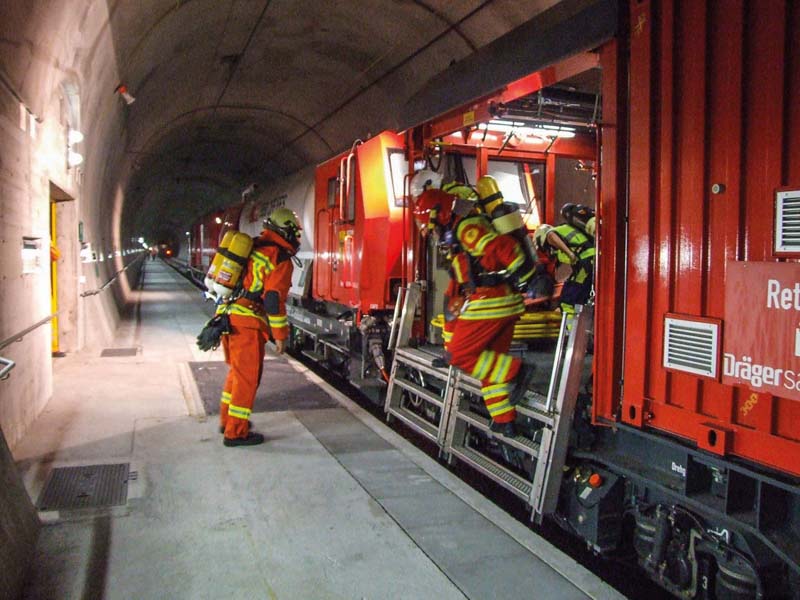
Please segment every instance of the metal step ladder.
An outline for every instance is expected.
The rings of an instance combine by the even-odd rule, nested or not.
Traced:
[[[592,327],[593,307],[577,307],[575,316],[563,315],[548,395],[528,391],[524,400],[517,408],[518,417],[530,419],[536,426],[533,439],[519,434],[512,438],[491,432],[489,428],[490,420],[484,413],[475,410],[476,405],[483,406],[479,381],[458,370],[452,381],[453,391],[445,394],[450,404],[447,410],[449,420],[444,442],[444,451],[451,461],[457,459],[470,465],[527,502],[532,507],[532,519],[540,522],[543,516],[555,511],[568,448],[572,419],[580,385],[589,332]],[[488,447],[501,453],[487,451]]]
[[[431,364],[437,355],[424,349],[409,347],[410,334],[421,293],[419,284],[412,284],[402,290],[402,314],[398,315],[396,311],[391,330],[389,348],[394,351],[384,409],[387,414],[387,421],[396,418],[442,447],[444,442],[450,404],[449,399],[456,373],[455,369],[444,367],[435,367]]]

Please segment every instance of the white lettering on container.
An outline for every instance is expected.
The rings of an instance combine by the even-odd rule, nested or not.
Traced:
[[[794,287],[782,287],[780,280],[769,279],[767,287],[767,308],[775,308],[783,310],[795,310],[800,311],[800,282],[795,282]]]

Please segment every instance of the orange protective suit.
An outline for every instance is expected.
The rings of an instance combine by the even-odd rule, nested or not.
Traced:
[[[455,233],[460,246],[470,257],[461,252],[455,256],[452,263],[450,293],[459,288],[467,290],[467,301],[452,325],[446,329],[446,349],[450,356],[450,363],[481,381],[483,398],[492,419],[498,423],[514,422],[517,410],[509,403],[509,395],[513,387],[513,381],[520,368],[521,360],[509,354],[515,324],[524,310],[522,295],[504,281],[488,285],[480,275],[504,271],[524,284],[533,274],[533,267],[526,260],[522,249],[512,236],[497,234],[484,216],[476,215],[464,218],[458,223]]]
[[[216,313],[226,313],[230,316],[231,333],[221,338],[226,362],[230,368],[222,391],[220,405],[220,420],[226,439],[246,438],[249,431],[249,419],[262,373],[265,343],[269,332],[274,340],[285,340],[288,336],[288,320],[286,314],[285,303],[291,283],[293,268],[291,258],[295,249],[275,231],[265,230],[255,240],[246,268],[242,286],[247,296],[219,306]],[[271,293],[278,298],[276,309],[269,315],[264,307],[264,299]]]

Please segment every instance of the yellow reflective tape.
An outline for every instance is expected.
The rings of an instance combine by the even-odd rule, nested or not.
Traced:
[[[268,317],[270,326],[275,327],[284,327],[288,325],[288,316],[277,316],[269,315]]]
[[[500,297],[471,300],[468,305],[468,309],[475,308],[495,308],[520,303],[523,301],[519,294],[513,294]]]
[[[519,307],[505,309],[476,311],[473,313],[469,312],[461,314],[459,318],[466,321],[474,320],[477,321],[485,319],[496,319],[510,317],[524,312],[524,306],[520,305]]]
[[[512,362],[512,357],[507,354],[500,354],[495,364],[495,368],[492,371],[489,377],[490,381],[499,382],[507,382],[509,372]]]
[[[511,388],[508,384],[495,384],[482,388],[482,395],[485,401],[488,401],[495,398],[501,398],[509,395]]]
[[[460,261],[456,259],[457,260],[453,260],[453,267],[457,282],[462,283],[466,281],[464,275],[461,270]]]
[[[483,379],[489,371],[494,361],[496,353],[494,351],[486,350],[480,353],[477,363],[471,374],[474,377],[478,379]]]
[[[476,248],[477,251],[481,256],[484,252],[485,248],[487,244],[498,237],[497,234],[489,232],[485,235],[477,241]]]
[[[248,419],[252,412],[251,409],[240,407],[230,404],[228,411],[228,415],[237,418],[244,419]]]
[[[511,411],[515,408],[506,400],[491,405],[487,404],[487,408],[492,418]]]
[[[264,266],[268,273],[272,271],[275,267],[269,257],[259,252],[253,252],[250,257],[257,263]]]
[[[266,324],[266,321],[264,317],[245,307],[237,304],[231,304],[229,307],[228,314],[238,315],[243,316],[253,317],[257,318]]]
[[[231,395],[229,392],[225,392],[223,391],[221,395],[221,400],[220,398],[221,403],[228,404],[230,404],[231,400]]]
[[[518,251],[518,255],[507,267],[507,271],[512,273],[518,269],[522,265],[524,261],[524,257]]]

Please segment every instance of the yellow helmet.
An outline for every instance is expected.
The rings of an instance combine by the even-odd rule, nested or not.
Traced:
[[[266,222],[266,225],[280,234],[285,239],[294,245],[298,245],[298,239],[300,236],[301,227],[297,216],[295,212],[285,207],[281,207],[273,210]]]

